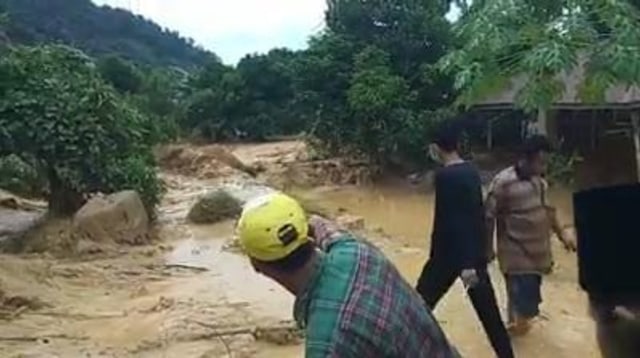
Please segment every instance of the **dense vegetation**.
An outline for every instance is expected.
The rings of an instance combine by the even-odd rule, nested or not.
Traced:
[[[416,163],[422,162],[428,128],[453,99],[451,81],[435,69],[435,64],[452,45],[450,26],[445,17],[448,7],[447,2],[397,0],[385,1],[331,0],[326,15],[327,29],[309,40],[309,49],[295,53],[285,50],[275,50],[263,55],[250,55],[241,60],[236,68],[225,67],[216,62],[211,63],[195,76],[192,87],[196,92],[188,105],[187,124],[198,128],[200,133],[214,140],[242,137],[257,139],[276,134],[287,134],[305,131],[320,141],[326,150],[364,156],[377,164],[386,165],[393,158],[414,159]]]
[[[537,0],[453,1],[462,12],[455,24],[445,20],[451,1],[415,0],[328,0],[325,29],[312,37],[306,50],[274,49],[265,54],[250,54],[231,67],[148,21],[119,10],[97,8],[87,0],[59,1],[3,0],[9,15],[9,22],[0,22],[0,35],[6,32],[13,44],[0,55],[0,94],[0,169],[0,186],[17,186],[19,190],[32,191],[35,185],[21,185],[15,178],[32,178],[31,183],[44,183],[54,211],[71,213],[89,193],[134,188],[142,193],[149,208],[157,202],[162,189],[153,170],[152,145],[180,137],[192,137],[212,141],[235,140],[263,140],[273,136],[304,133],[320,150],[364,158],[381,169],[397,166],[414,168],[426,164],[424,151],[434,124],[456,115],[479,98],[504,87],[509,77],[523,73],[529,81],[519,94],[517,105],[526,111],[548,107],[563,89],[555,75],[573,68],[580,59],[588,59],[581,94],[595,102],[614,81],[640,84],[640,29],[636,2],[588,0],[555,1]],[[53,41],[73,45],[93,57],[68,47],[38,44]],[[105,35],[102,42],[83,37],[99,33]],[[121,40],[133,46],[113,45]]]
[[[91,60],[77,50],[60,46],[14,47],[0,59],[0,77],[4,79],[0,84],[0,154],[12,154],[29,164],[47,180],[49,188],[48,196],[51,210],[56,213],[65,214],[74,212],[81,206],[87,193],[106,192],[127,188],[136,189],[151,209],[157,202],[162,189],[155,173],[150,147],[153,142],[150,119],[131,106],[103,81]]]
[[[50,43],[61,43],[71,45],[80,49],[91,55],[98,56],[112,54],[137,62],[152,65],[175,66],[186,68],[194,68],[205,63],[212,54],[194,46],[192,40],[183,38],[176,32],[165,29],[150,21],[123,10],[106,7],[98,7],[89,0],[0,0],[0,8],[10,15],[11,21],[5,32],[14,42],[31,45]]]

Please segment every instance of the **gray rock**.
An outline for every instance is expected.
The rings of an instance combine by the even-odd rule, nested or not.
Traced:
[[[242,211],[242,201],[225,190],[221,189],[207,194],[200,198],[188,213],[188,220],[197,224],[211,224],[219,222],[226,219],[230,219],[239,216]]]
[[[135,244],[141,244],[148,240],[149,218],[141,199],[136,191],[123,191],[112,195],[95,197],[88,201],[74,216],[74,230],[83,237],[95,242]]]
[[[28,232],[36,228],[43,223],[46,216],[45,211],[30,211],[16,210],[0,207],[0,251],[9,251],[13,252],[16,248],[20,246],[20,242]]]

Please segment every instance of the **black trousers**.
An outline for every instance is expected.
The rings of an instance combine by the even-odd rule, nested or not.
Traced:
[[[468,294],[494,350],[499,358],[510,358],[514,357],[510,339],[501,316],[496,299],[494,289],[489,276],[486,265],[482,265],[475,268],[480,282],[475,287],[468,290]],[[417,290],[431,309],[435,309],[437,304],[450,288],[462,272],[451,264],[429,260],[426,264],[418,281]]]

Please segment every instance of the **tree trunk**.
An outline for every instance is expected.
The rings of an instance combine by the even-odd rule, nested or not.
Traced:
[[[84,203],[83,195],[68,187],[69,186],[60,179],[55,169],[49,166],[48,172],[48,176],[50,191],[48,202],[49,214],[56,216],[72,216]]]

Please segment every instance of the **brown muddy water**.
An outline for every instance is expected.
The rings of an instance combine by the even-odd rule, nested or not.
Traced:
[[[378,243],[399,268],[409,282],[414,283],[421,272],[428,250],[434,204],[433,196],[397,186],[396,187],[342,188],[330,190],[316,190],[312,193],[317,200],[336,211],[346,210],[351,213],[365,217],[368,227],[379,233],[383,232],[382,239],[374,237],[374,241]],[[544,289],[543,317],[528,336],[515,339],[513,343],[517,357],[600,357],[594,338],[594,327],[589,319],[586,298],[577,285],[577,264],[575,255],[566,253],[556,241],[554,247],[556,266],[553,274],[546,279]],[[459,281],[445,297],[434,313],[452,342],[465,357],[494,357],[489,344]],[[564,190],[555,190],[550,193],[552,202],[558,207],[562,221],[569,224],[572,216],[570,192]],[[490,269],[501,307],[505,306],[504,281],[495,264]]]
[[[244,257],[225,248],[233,234],[233,222],[207,226],[196,226],[185,223],[186,212],[194,199],[215,183],[168,175],[169,189],[160,214],[160,240],[153,245],[102,254],[89,258],[55,259],[46,255],[0,257],[0,281],[7,294],[28,298],[37,306],[0,321],[0,357],[284,357],[303,357],[303,345],[287,338],[288,345],[276,345],[282,338],[254,334],[256,330],[277,332],[290,326],[293,298],[279,286],[254,272]],[[318,188],[303,193],[332,211],[362,216],[366,222],[370,240],[380,246],[411,283],[416,281],[428,251],[433,201],[431,196],[405,187],[369,187]],[[588,316],[585,296],[578,288],[575,256],[564,252],[556,245],[557,268],[544,285],[544,317],[529,336],[514,340],[517,357],[597,357],[593,326]],[[456,284],[443,301],[435,313],[453,344],[467,357],[493,357],[490,347],[460,284]],[[553,196],[565,217],[570,217],[569,193],[558,191]],[[500,303],[504,305],[504,289],[501,276],[493,266],[492,274]]]

